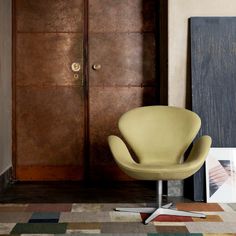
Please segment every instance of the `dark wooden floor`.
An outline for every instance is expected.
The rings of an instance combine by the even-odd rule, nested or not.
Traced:
[[[71,182],[17,182],[9,185],[0,195],[0,202],[3,203],[50,203],[50,202],[54,203],[89,202],[93,203],[94,202],[154,202],[156,190],[155,189],[155,182],[144,182],[135,181],[131,182],[121,182],[93,183]]]
[[[16,182],[8,185],[8,186],[4,191],[0,193],[0,203],[74,203],[72,202],[79,203],[135,203],[144,202],[152,204],[156,204],[156,183],[147,181],[133,181],[131,182],[112,182],[100,183],[66,182]],[[163,197],[163,203],[172,202],[191,202],[191,200],[181,197]]]

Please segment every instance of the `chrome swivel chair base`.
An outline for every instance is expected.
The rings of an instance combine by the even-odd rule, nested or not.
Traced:
[[[203,218],[207,217],[204,214],[200,213],[191,212],[185,211],[180,211],[172,209],[168,209],[172,206],[172,203],[170,203],[158,208],[115,208],[116,211],[128,212],[139,213],[147,213],[152,214],[146,219],[145,219],[143,223],[146,224],[147,224],[157,217],[161,215],[165,215],[180,216],[187,216],[192,217]]]
[[[177,216],[181,216],[201,218],[206,218],[206,215],[205,215],[201,213],[192,212],[175,210],[176,209],[170,209],[170,208],[172,205],[172,203],[167,204],[162,206],[162,182],[161,180],[157,181],[157,185],[158,203],[159,208],[148,207],[150,208],[116,208],[113,210],[125,212],[140,213],[147,213],[152,214],[146,219],[145,219],[143,223],[146,225],[158,216],[162,215]]]

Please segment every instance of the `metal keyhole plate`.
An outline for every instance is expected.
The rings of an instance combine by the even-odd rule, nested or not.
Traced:
[[[73,72],[78,72],[81,68],[80,64],[78,62],[74,62],[73,64],[72,62],[71,68]]]

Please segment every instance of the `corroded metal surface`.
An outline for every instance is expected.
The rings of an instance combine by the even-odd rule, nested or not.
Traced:
[[[82,179],[83,160],[87,158],[86,166],[88,166],[93,179],[109,178],[117,180],[128,179],[120,170],[114,162],[107,143],[107,136],[111,134],[118,134],[117,125],[118,118],[126,111],[134,107],[155,104],[157,95],[155,77],[156,71],[155,59],[156,48],[154,27],[155,29],[156,0],[89,0],[89,59],[88,63],[89,69],[88,97],[87,101],[81,83],[84,78],[83,63],[83,49],[88,43],[83,43],[84,11],[84,0],[16,0],[16,76],[15,80],[16,90],[16,131],[18,175],[24,180],[26,172],[34,177],[44,179],[60,179],[60,173],[63,178]],[[85,128],[89,128],[89,134],[86,141],[89,145],[85,146],[90,153],[90,158],[84,156]],[[81,70],[77,72],[78,76],[72,71],[71,66],[73,62],[78,62],[81,66]],[[74,175],[67,173],[71,165],[71,170],[78,169],[78,174]],[[42,166],[45,166],[45,178],[41,176]],[[84,113],[84,107],[88,103],[88,113]],[[55,172],[50,174],[50,165]],[[89,123],[89,127],[85,123],[85,116]],[[31,171],[30,166],[35,170],[36,174]]]
[[[89,41],[90,49],[90,86],[114,86],[119,85],[134,86],[151,85],[155,84],[155,38],[153,33],[147,33],[143,34],[137,33],[106,33],[92,34],[91,32]],[[93,64],[101,64],[101,69],[97,71],[93,69]]]
[[[17,63],[16,72],[17,73],[16,80],[16,85],[23,85],[41,86],[50,85],[80,85],[83,72],[82,69],[78,72],[80,78],[76,80],[74,78],[74,73],[71,68],[72,62],[79,61],[81,65],[83,59],[82,38],[82,34],[73,34],[67,33],[59,34],[55,33],[47,34],[48,33],[42,34],[32,33],[34,34],[18,34],[16,46],[16,65]]]
[[[90,14],[89,19],[89,28],[90,32],[145,32],[154,30],[155,17],[156,7],[156,0],[89,0],[89,10]]]
[[[89,125],[90,147],[90,172],[93,179],[104,179],[109,178],[119,180],[128,179],[127,175],[121,173],[114,161],[109,149],[107,141],[107,137],[112,134],[119,134],[117,123],[120,116],[125,112],[135,107],[156,104],[157,99],[156,68],[156,60],[155,25],[156,1],[152,0],[143,1],[141,0],[103,0],[99,1],[91,0],[89,2],[89,56],[90,60],[89,69],[89,104],[90,114]],[[101,65],[99,70],[94,70],[93,65],[97,64]]]
[[[83,93],[79,87],[69,88],[52,88],[48,87],[42,88],[36,88],[22,87],[17,89],[17,108],[16,112],[17,132],[17,165],[21,166],[28,165],[81,165],[83,161],[83,142],[84,138],[83,134],[84,124],[84,116]]]
[[[48,0],[16,0],[16,11],[17,31],[20,32],[22,31],[27,32],[83,32],[83,25],[84,21],[83,16],[83,0]]]
[[[16,23],[15,30],[15,54],[16,72],[15,76],[16,102],[16,108],[15,112],[16,116],[16,177],[21,180],[61,180],[66,179],[77,180],[83,178],[84,144],[84,88],[82,87],[83,73],[83,50],[84,0],[52,0],[48,1],[42,0],[15,0],[15,19]],[[81,66],[81,70],[77,72],[73,72],[71,66],[73,62],[78,62]]]
[[[90,110],[90,160],[94,170],[93,171],[92,175],[99,179],[103,177],[98,174],[102,172],[102,170],[98,168],[103,168],[103,171],[108,172],[109,168],[114,168],[115,164],[112,156],[109,149],[107,141],[107,137],[112,134],[120,135],[117,126],[119,117],[125,112],[135,107],[146,105],[153,105],[155,102],[156,90],[155,88],[123,87],[94,87],[90,89],[90,104],[89,102]],[[118,179],[123,177],[120,175]]]

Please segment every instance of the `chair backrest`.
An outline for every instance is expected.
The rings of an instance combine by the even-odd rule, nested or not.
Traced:
[[[193,140],[199,130],[201,125],[201,121],[198,115],[191,111],[181,108],[165,106],[147,106],[133,109],[123,114],[119,120],[118,126],[121,133],[136,155],[140,163],[164,165],[180,163],[182,156]]]

